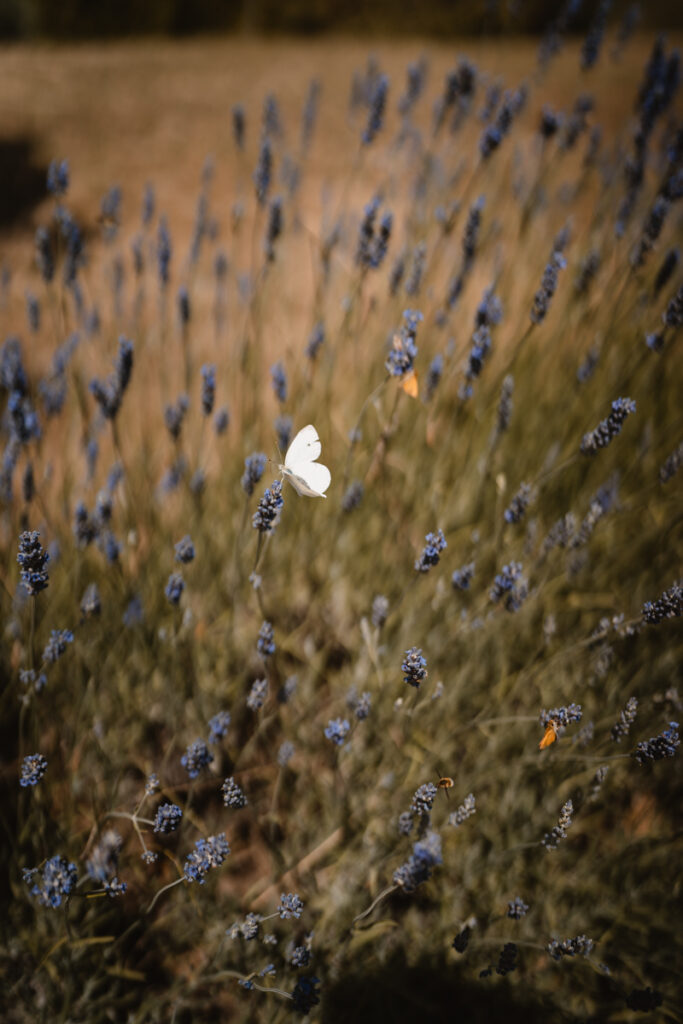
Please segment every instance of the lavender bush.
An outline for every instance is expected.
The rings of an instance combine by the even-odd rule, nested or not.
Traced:
[[[10,877],[0,955],[9,1020],[138,1021],[344,1019],[400,1019],[405,1004],[429,1017],[477,1019],[499,985],[524,1019],[625,1020],[627,1010],[663,1008],[663,1020],[678,1020],[675,892],[680,778],[681,553],[680,272],[672,247],[680,240],[683,145],[677,52],[661,37],[650,52],[610,20],[604,2],[593,9],[587,38],[560,50],[575,4],[560,9],[522,79],[478,58],[445,66],[442,50],[397,74],[375,57],[352,76],[351,103],[320,74],[308,92],[297,67],[301,104],[296,112],[277,65],[266,101],[248,91],[224,97],[228,149],[196,169],[200,187],[189,208],[166,203],[166,179],[140,193],[112,187],[100,204],[84,201],[88,171],[69,153],[54,155],[34,237],[22,236],[0,292],[0,494],[3,861]],[[313,422],[333,478],[325,500],[301,496],[280,479],[278,447]],[[316,206],[330,160],[339,164]]]

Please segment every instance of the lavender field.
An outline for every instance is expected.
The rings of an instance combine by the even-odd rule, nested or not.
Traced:
[[[634,33],[599,7],[586,37],[566,39],[559,16],[542,39],[388,42],[209,39],[5,48],[0,59],[6,177],[0,232],[0,767],[3,928],[0,955],[2,1021],[13,1022],[382,1021],[681,1021],[681,779],[678,723],[683,703],[683,413],[681,402],[683,163],[679,38]],[[320,439],[303,450],[299,432],[311,424]]]

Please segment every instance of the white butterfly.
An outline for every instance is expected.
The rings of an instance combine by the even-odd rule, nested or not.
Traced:
[[[279,469],[300,495],[315,497],[326,497],[325,492],[331,483],[331,474],[326,466],[315,461],[321,453],[321,444],[315,427],[310,424],[299,431],[291,443],[285,456],[284,464],[279,464]]]

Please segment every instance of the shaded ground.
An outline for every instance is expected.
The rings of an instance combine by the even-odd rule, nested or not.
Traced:
[[[25,224],[33,210],[43,199],[45,192],[45,183],[47,164],[36,159],[34,140],[28,137],[17,136],[12,138],[0,138],[0,230],[6,229],[15,224]]]

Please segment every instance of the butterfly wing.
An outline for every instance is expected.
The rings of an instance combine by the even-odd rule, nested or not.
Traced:
[[[417,398],[418,394],[418,381],[416,372],[412,370],[401,379],[401,387],[411,398]]]
[[[327,466],[316,462],[305,461],[286,466],[287,476],[292,484],[299,493],[306,496],[318,496],[325,497],[324,493],[330,485],[331,479],[331,474]]]
[[[549,722],[546,728],[545,734],[539,744],[539,749],[542,750],[546,748],[556,741],[557,737],[557,733],[553,722]]]
[[[305,462],[312,462],[320,456],[322,447],[315,427],[310,424],[301,429],[291,442],[286,454],[284,464],[290,470],[297,464],[301,464]]]

